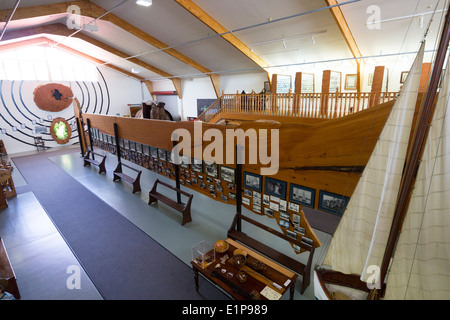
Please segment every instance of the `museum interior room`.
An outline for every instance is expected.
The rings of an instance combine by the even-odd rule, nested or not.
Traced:
[[[252,300],[306,301],[331,300],[450,300],[450,125],[450,74],[447,63],[450,28],[449,0],[59,0],[5,0],[0,2],[0,184],[0,300],[161,300],[194,302]],[[215,311],[188,308],[178,314],[192,314]],[[267,313],[266,305],[257,303],[250,312]]]

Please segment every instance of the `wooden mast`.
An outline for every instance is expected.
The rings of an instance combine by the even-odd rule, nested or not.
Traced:
[[[383,286],[383,295],[385,290],[385,281],[389,264],[394,252],[396,242],[398,238],[405,217],[419,164],[420,159],[425,143],[425,139],[428,132],[429,125],[434,109],[434,103],[443,67],[450,38],[450,3],[449,5],[444,24],[432,74],[426,96],[424,100],[422,111],[417,121],[417,129],[411,143],[411,149],[410,156],[406,161],[404,172],[401,182],[392,224],[380,272],[380,279]]]

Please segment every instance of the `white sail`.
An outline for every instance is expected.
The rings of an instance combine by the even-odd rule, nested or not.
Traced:
[[[385,299],[438,299],[450,299],[450,235],[448,231],[450,227],[450,109],[449,105],[450,83],[450,74],[447,69],[434,113],[419,167],[414,188],[393,259],[392,265],[388,275]]]
[[[323,264],[329,266],[334,270],[349,274],[361,274],[361,281],[367,281],[368,276],[381,265],[392,221],[405,159],[418,92],[425,43],[423,42],[407,78],[382,131],[369,160],[350,200],[346,210],[334,235]]]

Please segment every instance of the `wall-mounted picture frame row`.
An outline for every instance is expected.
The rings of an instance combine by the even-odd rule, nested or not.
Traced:
[[[276,197],[285,200],[288,194],[287,182],[268,177],[264,177],[260,175],[244,171],[244,188],[250,189],[258,192],[262,192],[264,179],[264,193],[270,196]],[[319,209],[334,214],[342,215],[348,203],[349,198],[345,196],[320,190],[319,195]],[[313,208],[314,206],[316,194],[316,190],[300,185],[290,183],[289,192],[289,201],[299,205],[301,205]]]

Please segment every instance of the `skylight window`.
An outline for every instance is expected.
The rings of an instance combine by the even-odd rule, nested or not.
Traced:
[[[96,67],[94,63],[78,57],[57,48],[53,48],[38,46],[18,48],[0,53],[0,80],[27,80],[50,81],[80,81],[97,82],[98,80]]]

